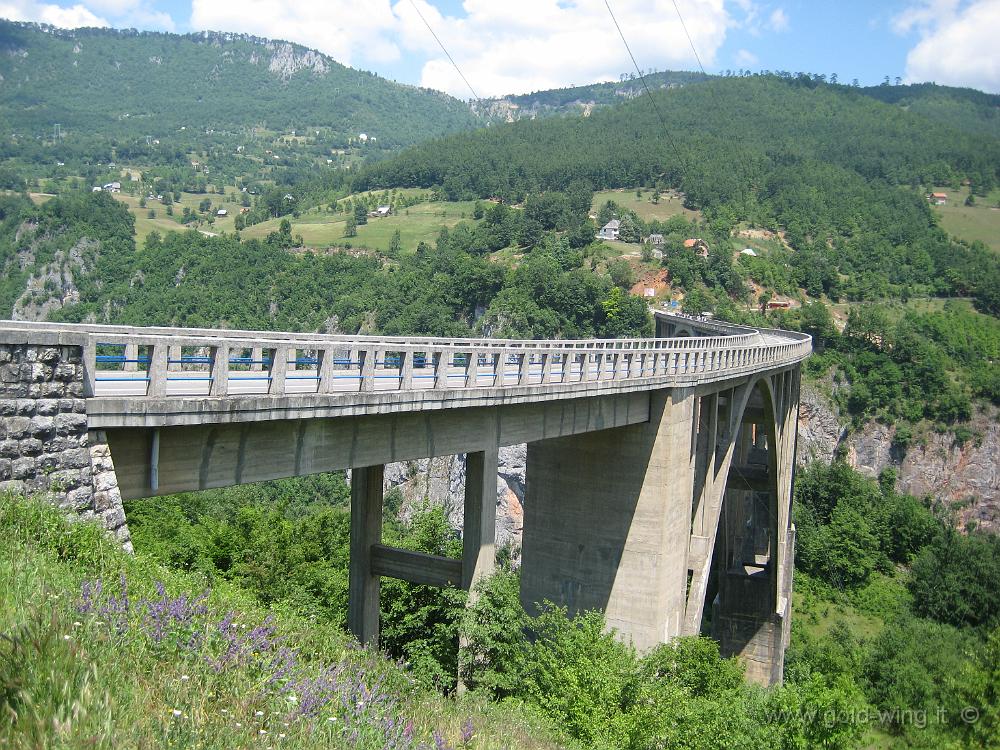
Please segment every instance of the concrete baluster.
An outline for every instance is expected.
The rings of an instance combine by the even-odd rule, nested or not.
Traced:
[[[400,390],[411,390],[413,386],[413,362],[416,353],[412,351],[400,351],[400,379],[399,386]]]
[[[149,368],[148,372],[149,380],[147,391],[148,396],[157,398],[166,396],[167,391],[168,361],[168,344],[158,342],[151,347]]]
[[[89,335],[83,348],[83,389],[85,397],[91,397],[96,395],[96,339],[93,335]]]
[[[466,364],[466,368],[464,384],[466,388],[476,387],[478,383],[479,363],[479,351],[473,350],[468,353],[468,358]]]
[[[519,364],[517,384],[520,386],[523,385],[527,385],[530,377],[531,359],[530,353],[524,352],[519,355]]]
[[[432,354],[433,378],[433,389],[446,388],[448,383],[447,372],[450,362],[449,356],[445,352],[437,351]]]
[[[268,392],[272,395],[285,395],[286,391],[286,377],[289,355],[289,351],[287,347],[283,346],[277,346],[273,351],[269,374],[271,379]]]
[[[378,354],[378,350],[373,347],[362,350],[358,350],[361,362],[361,375],[360,390],[366,392],[371,392],[375,390],[375,379],[376,361]]]
[[[230,347],[226,343],[211,347],[211,370],[210,395],[218,397],[226,396],[228,392],[229,368],[229,355]]]
[[[329,393],[333,390],[333,382],[335,349],[332,348],[318,349],[316,353],[318,359],[317,370],[318,381],[317,382],[317,392],[322,394]]]

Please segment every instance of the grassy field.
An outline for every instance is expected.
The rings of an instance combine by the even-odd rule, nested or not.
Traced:
[[[181,193],[181,200],[172,204],[173,216],[167,215],[165,205],[156,200],[148,201],[145,209],[139,206],[140,197],[120,193],[113,196],[127,206],[136,219],[136,236],[137,246],[141,248],[150,232],[155,231],[162,233],[173,231],[185,231],[195,229],[214,234],[234,231],[234,216],[241,209],[238,203],[228,202],[228,197],[212,194]],[[218,218],[211,224],[204,222],[187,225],[182,224],[177,220],[182,216],[184,207],[197,212],[199,203],[207,197],[212,201],[213,211],[224,207],[229,213],[227,217]],[[149,210],[155,211],[155,218],[149,218]]]
[[[954,236],[967,241],[981,241],[995,251],[1000,252],[1000,190],[994,190],[985,198],[975,197],[975,206],[965,206],[964,203],[969,193],[968,186],[956,191],[948,188],[934,188],[934,192],[946,192],[950,196],[947,205],[934,207],[935,212],[940,216],[942,228]]]
[[[288,217],[292,225],[292,235],[301,235],[304,246],[319,248],[349,243],[354,247],[366,247],[383,251],[388,251],[393,233],[398,230],[401,237],[401,246],[404,252],[413,252],[421,241],[433,244],[442,227],[452,227],[464,220],[472,222],[474,201],[446,202],[421,203],[401,210],[398,214],[383,218],[369,218],[368,223],[357,227],[357,237],[345,238],[346,215],[342,213],[332,213],[323,208],[311,209],[301,214],[299,218]],[[277,231],[281,220],[275,219],[246,228],[240,235],[246,238],[264,238],[269,232]]]
[[[621,189],[604,191],[595,193],[592,205],[592,211],[596,213],[607,201],[612,201],[623,207],[632,210],[644,221],[655,220],[665,220],[679,214],[690,220],[694,219],[701,220],[701,212],[688,210],[682,206],[682,199],[678,194],[671,192],[662,193],[659,204],[653,204],[651,200],[653,194],[652,190],[644,189],[641,198],[637,198],[635,189]]]

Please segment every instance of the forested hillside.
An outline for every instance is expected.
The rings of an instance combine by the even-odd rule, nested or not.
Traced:
[[[370,73],[351,69],[320,53],[292,44],[236,34],[204,33],[185,35],[100,29],[66,30],[0,21],[0,131],[33,141],[38,135],[52,139],[56,123],[71,143],[107,144],[134,149],[138,139],[145,148],[147,136],[162,140],[183,128],[200,133],[216,131],[249,135],[254,129],[301,132],[315,128],[337,145],[364,132],[388,148],[471,126],[474,118],[464,103],[440,93],[397,84]]]
[[[641,186],[681,189],[689,206],[701,208],[717,232],[727,233],[741,223],[783,232],[793,254],[787,261],[803,270],[802,288],[833,298],[870,299],[903,294],[904,289],[979,295],[985,308],[996,311],[1000,274],[996,257],[982,245],[964,246],[951,241],[940,231],[921,191],[924,187],[969,179],[977,191],[989,191],[999,183],[1000,139],[965,133],[846,88],[772,78],[721,79],[656,95],[663,122],[646,98],[601,111],[587,118],[556,118],[492,128],[431,141],[369,168],[355,182],[357,188],[442,185],[447,195],[459,198],[497,196],[518,202],[531,192],[565,189],[573,180],[585,180],[595,188]]]

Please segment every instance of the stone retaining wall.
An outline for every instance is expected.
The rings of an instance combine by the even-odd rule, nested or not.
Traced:
[[[55,504],[84,518],[96,518],[121,541],[124,548],[131,551],[130,537],[108,447],[100,433],[89,434],[83,388],[84,371],[82,346],[0,343],[0,490],[47,496]]]

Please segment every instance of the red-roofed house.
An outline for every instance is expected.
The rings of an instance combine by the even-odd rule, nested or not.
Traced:
[[[691,249],[698,253],[702,258],[707,258],[709,253],[709,248],[707,244],[703,239],[697,238],[693,238],[684,240],[684,247],[687,249]]]

